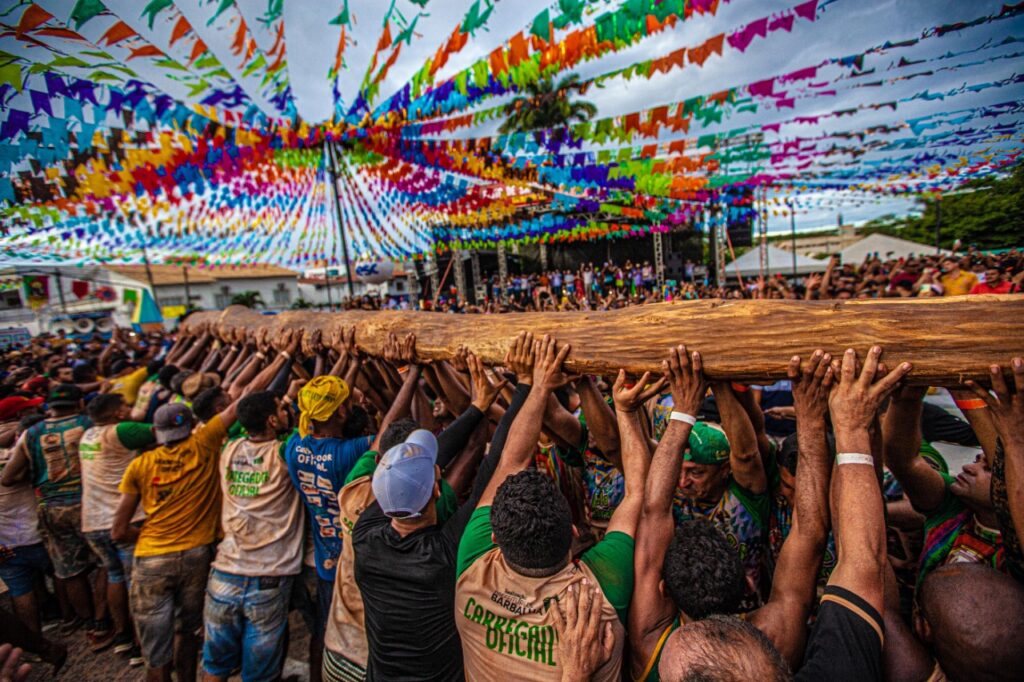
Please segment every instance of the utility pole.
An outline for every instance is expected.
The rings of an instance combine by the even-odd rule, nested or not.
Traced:
[[[153,299],[158,311],[161,311],[162,318],[162,310],[159,303],[159,300],[155,286],[147,249],[147,244],[151,236],[151,229],[147,223],[145,230],[145,236],[142,243],[142,254],[148,282]],[[139,218],[136,213],[136,220]]]
[[[792,262],[792,275],[795,279],[797,275],[797,255],[796,236],[795,215],[795,211],[792,199],[788,200],[788,206],[790,211],[791,225],[791,240]]]
[[[186,298],[185,311],[185,315],[188,315],[192,307],[190,285],[188,274],[188,267],[184,264],[182,268],[183,272],[183,276]]]
[[[62,309],[65,315],[67,314],[67,306],[63,289],[60,272],[56,267],[54,270],[55,282],[58,294]]]
[[[334,149],[331,142],[325,141],[330,162],[330,169],[331,183],[334,195],[338,225],[338,229],[341,241],[346,270],[346,277],[348,284],[349,301],[354,301],[354,287],[352,279],[352,271],[343,223],[343,218],[337,183],[337,169]],[[330,287],[329,274],[327,275],[328,294],[330,298]]]

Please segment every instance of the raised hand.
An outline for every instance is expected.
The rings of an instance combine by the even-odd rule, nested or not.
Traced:
[[[990,369],[992,386],[995,396],[972,380],[966,382],[973,392],[986,403],[992,416],[997,431],[1005,446],[1012,444],[1024,445],[1024,359],[1015,356],[1009,364],[1013,375],[1012,390],[1005,378],[1002,366],[992,365]]]
[[[483,412],[489,408],[504,387],[508,383],[506,379],[502,379],[500,383],[492,383],[487,374],[485,364],[475,355],[469,352],[466,356],[466,363],[470,374],[472,387],[473,405]]]
[[[387,363],[396,364],[400,362],[400,356],[399,346],[396,335],[392,332],[389,332],[382,346],[381,356]]]
[[[795,413],[797,419],[816,420],[823,419],[828,409],[828,399],[833,377],[830,354],[817,349],[802,369],[800,356],[793,356],[787,369],[787,374],[792,386]]]
[[[464,345],[460,345],[450,362],[451,366],[456,370],[460,372],[468,372],[467,361],[468,348]]]
[[[557,635],[558,659],[562,667],[562,682],[588,682],[596,671],[610,659],[613,651],[614,641],[611,624],[601,622],[601,598],[585,578],[581,583],[570,585],[566,593],[564,610],[560,599],[551,610]]]
[[[533,385],[549,391],[553,391],[567,384],[572,378],[563,371],[562,364],[572,348],[569,344],[563,345],[561,349],[556,351],[556,341],[549,335],[545,335],[542,340],[534,341],[534,350],[535,362],[533,370]]]
[[[906,361],[890,372],[882,374],[878,371],[882,347],[874,346],[868,351],[863,367],[859,369],[859,362],[855,351],[851,348],[845,351],[837,374],[837,362],[833,360],[832,367],[834,379],[829,395],[828,405],[831,417],[837,433],[842,429],[869,429],[882,403],[899,385],[902,380],[912,369],[912,365]]]
[[[503,363],[516,374],[518,383],[532,384],[535,360],[534,351],[534,341],[532,332],[520,332],[515,338],[512,345],[506,353]]]
[[[671,390],[675,410],[696,416],[700,409],[707,391],[708,385],[703,375],[701,354],[696,351],[688,355],[685,345],[680,345],[670,350],[668,359],[662,362],[662,373],[668,380]]]
[[[624,369],[620,369],[612,389],[612,394],[616,409],[622,412],[634,412],[649,399],[659,393],[668,381],[663,377],[658,379],[654,384],[648,386],[651,376],[651,372],[645,372],[632,388],[626,388],[626,373]]]
[[[401,343],[396,346],[398,353],[398,360],[411,365],[421,364],[417,357],[415,347],[416,337],[414,333],[409,333]]]
[[[256,332],[255,339],[257,350],[262,353],[266,354],[271,348],[270,340],[269,336],[270,330],[268,327],[260,327]]]

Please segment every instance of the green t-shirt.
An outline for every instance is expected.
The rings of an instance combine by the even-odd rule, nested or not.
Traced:
[[[116,427],[115,431],[118,439],[124,447],[130,450],[145,450],[156,443],[155,438],[151,424],[138,422],[121,422]]]
[[[458,506],[458,501],[454,491],[443,478],[440,483],[440,496],[435,504],[438,519],[438,523],[443,523],[456,513]],[[355,463],[344,481],[344,486],[364,476],[372,476],[376,469],[378,452],[369,449]]]
[[[605,597],[618,613],[621,622],[625,625],[634,583],[634,538],[624,533],[616,531],[607,534],[603,539],[580,557],[597,579]],[[490,517],[491,506],[484,506],[476,509],[470,518],[459,545],[457,561],[457,576],[461,576],[472,564],[497,546],[492,540],[492,527]]]

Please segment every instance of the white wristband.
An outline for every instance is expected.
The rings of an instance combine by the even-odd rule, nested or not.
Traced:
[[[862,464],[872,466],[874,465],[874,459],[870,454],[858,453],[838,453],[836,457],[836,465],[853,464]]]
[[[697,420],[695,416],[686,413],[675,411],[671,411],[669,419],[673,421],[680,421],[688,424],[692,426],[696,424]]]

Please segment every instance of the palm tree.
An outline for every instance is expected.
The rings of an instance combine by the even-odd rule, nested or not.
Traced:
[[[575,93],[584,94],[588,84],[581,84],[578,74],[569,74],[555,84],[553,78],[549,76],[529,84],[521,94],[505,106],[506,120],[499,129],[501,133],[510,133],[557,127],[590,120],[597,114],[597,107],[591,102],[580,100],[571,101],[570,96]]]
[[[295,310],[309,309],[313,307],[313,304],[301,297],[295,301],[291,304],[290,309]]]
[[[249,290],[234,294],[231,300],[231,305],[241,305],[249,308],[266,307],[266,305],[258,291],[253,291]]]

